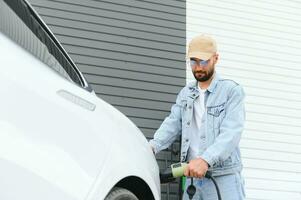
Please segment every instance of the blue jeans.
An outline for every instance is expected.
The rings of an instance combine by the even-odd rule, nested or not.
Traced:
[[[234,173],[236,174],[232,174],[214,177],[218,185],[221,194],[222,200],[245,200],[244,180],[240,173]],[[218,200],[216,189],[211,179],[204,178],[200,179],[194,178],[193,183],[196,188],[196,192],[193,198],[193,200]],[[190,200],[186,191],[187,187],[191,184],[191,178],[187,178],[186,181],[185,188],[186,188],[183,195],[183,200]]]

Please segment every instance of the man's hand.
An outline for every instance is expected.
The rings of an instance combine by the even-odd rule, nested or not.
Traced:
[[[201,158],[197,158],[192,160],[191,160],[188,165],[184,172],[184,175],[188,177],[191,177],[200,178],[204,177],[208,169],[208,163],[204,160]]]
[[[155,156],[155,151],[153,146],[150,146],[153,153]]]

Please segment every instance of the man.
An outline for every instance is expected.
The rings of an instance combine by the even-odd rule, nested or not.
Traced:
[[[217,52],[216,42],[212,37],[205,35],[201,35],[192,39],[188,48],[187,58],[196,82],[191,83],[184,87],[177,96],[176,103],[172,106],[170,115],[165,119],[160,127],[156,132],[153,139],[149,142],[155,154],[166,148],[172,144],[179,135],[182,135],[181,148],[181,162],[189,162],[184,176],[195,178],[193,182],[197,190],[193,199],[201,200],[217,200],[217,196],[215,188],[211,180],[204,178],[207,170],[211,171],[217,182],[223,200],[241,200],[245,198],[243,178],[241,176],[242,167],[239,144],[245,120],[244,97],[244,92],[241,86],[232,80],[221,78],[215,71],[215,66],[219,56]],[[186,181],[186,188],[190,183],[190,178]],[[185,191],[183,199],[189,199]]]

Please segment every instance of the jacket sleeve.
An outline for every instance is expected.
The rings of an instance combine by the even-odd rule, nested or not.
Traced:
[[[182,114],[181,115],[182,110],[181,107],[182,109],[181,101],[184,89],[182,89],[178,95],[176,101],[176,103],[171,107],[171,111],[168,117],[165,118],[165,119],[157,131],[155,132],[154,137],[149,143],[154,148],[154,152],[157,153],[164,149],[168,148],[176,139],[179,134],[181,133],[182,127],[182,118],[181,120]]]
[[[245,114],[244,99],[245,95],[243,90],[241,86],[238,85],[231,89],[225,109],[225,116],[220,126],[220,133],[216,138],[213,144],[207,148],[205,152],[199,157],[203,158],[210,166],[212,166],[219,161],[223,161],[227,159],[238,145],[243,131],[245,119]]]

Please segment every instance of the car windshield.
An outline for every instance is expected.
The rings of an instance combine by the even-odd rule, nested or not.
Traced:
[[[87,83],[69,56],[55,37],[45,24],[39,17],[29,4],[24,0],[0,0],[0,31],[31,53],[36,57],[54,70],[59,74],[68,80],[76,84],[81,87],[86,89],[91,90]]]

